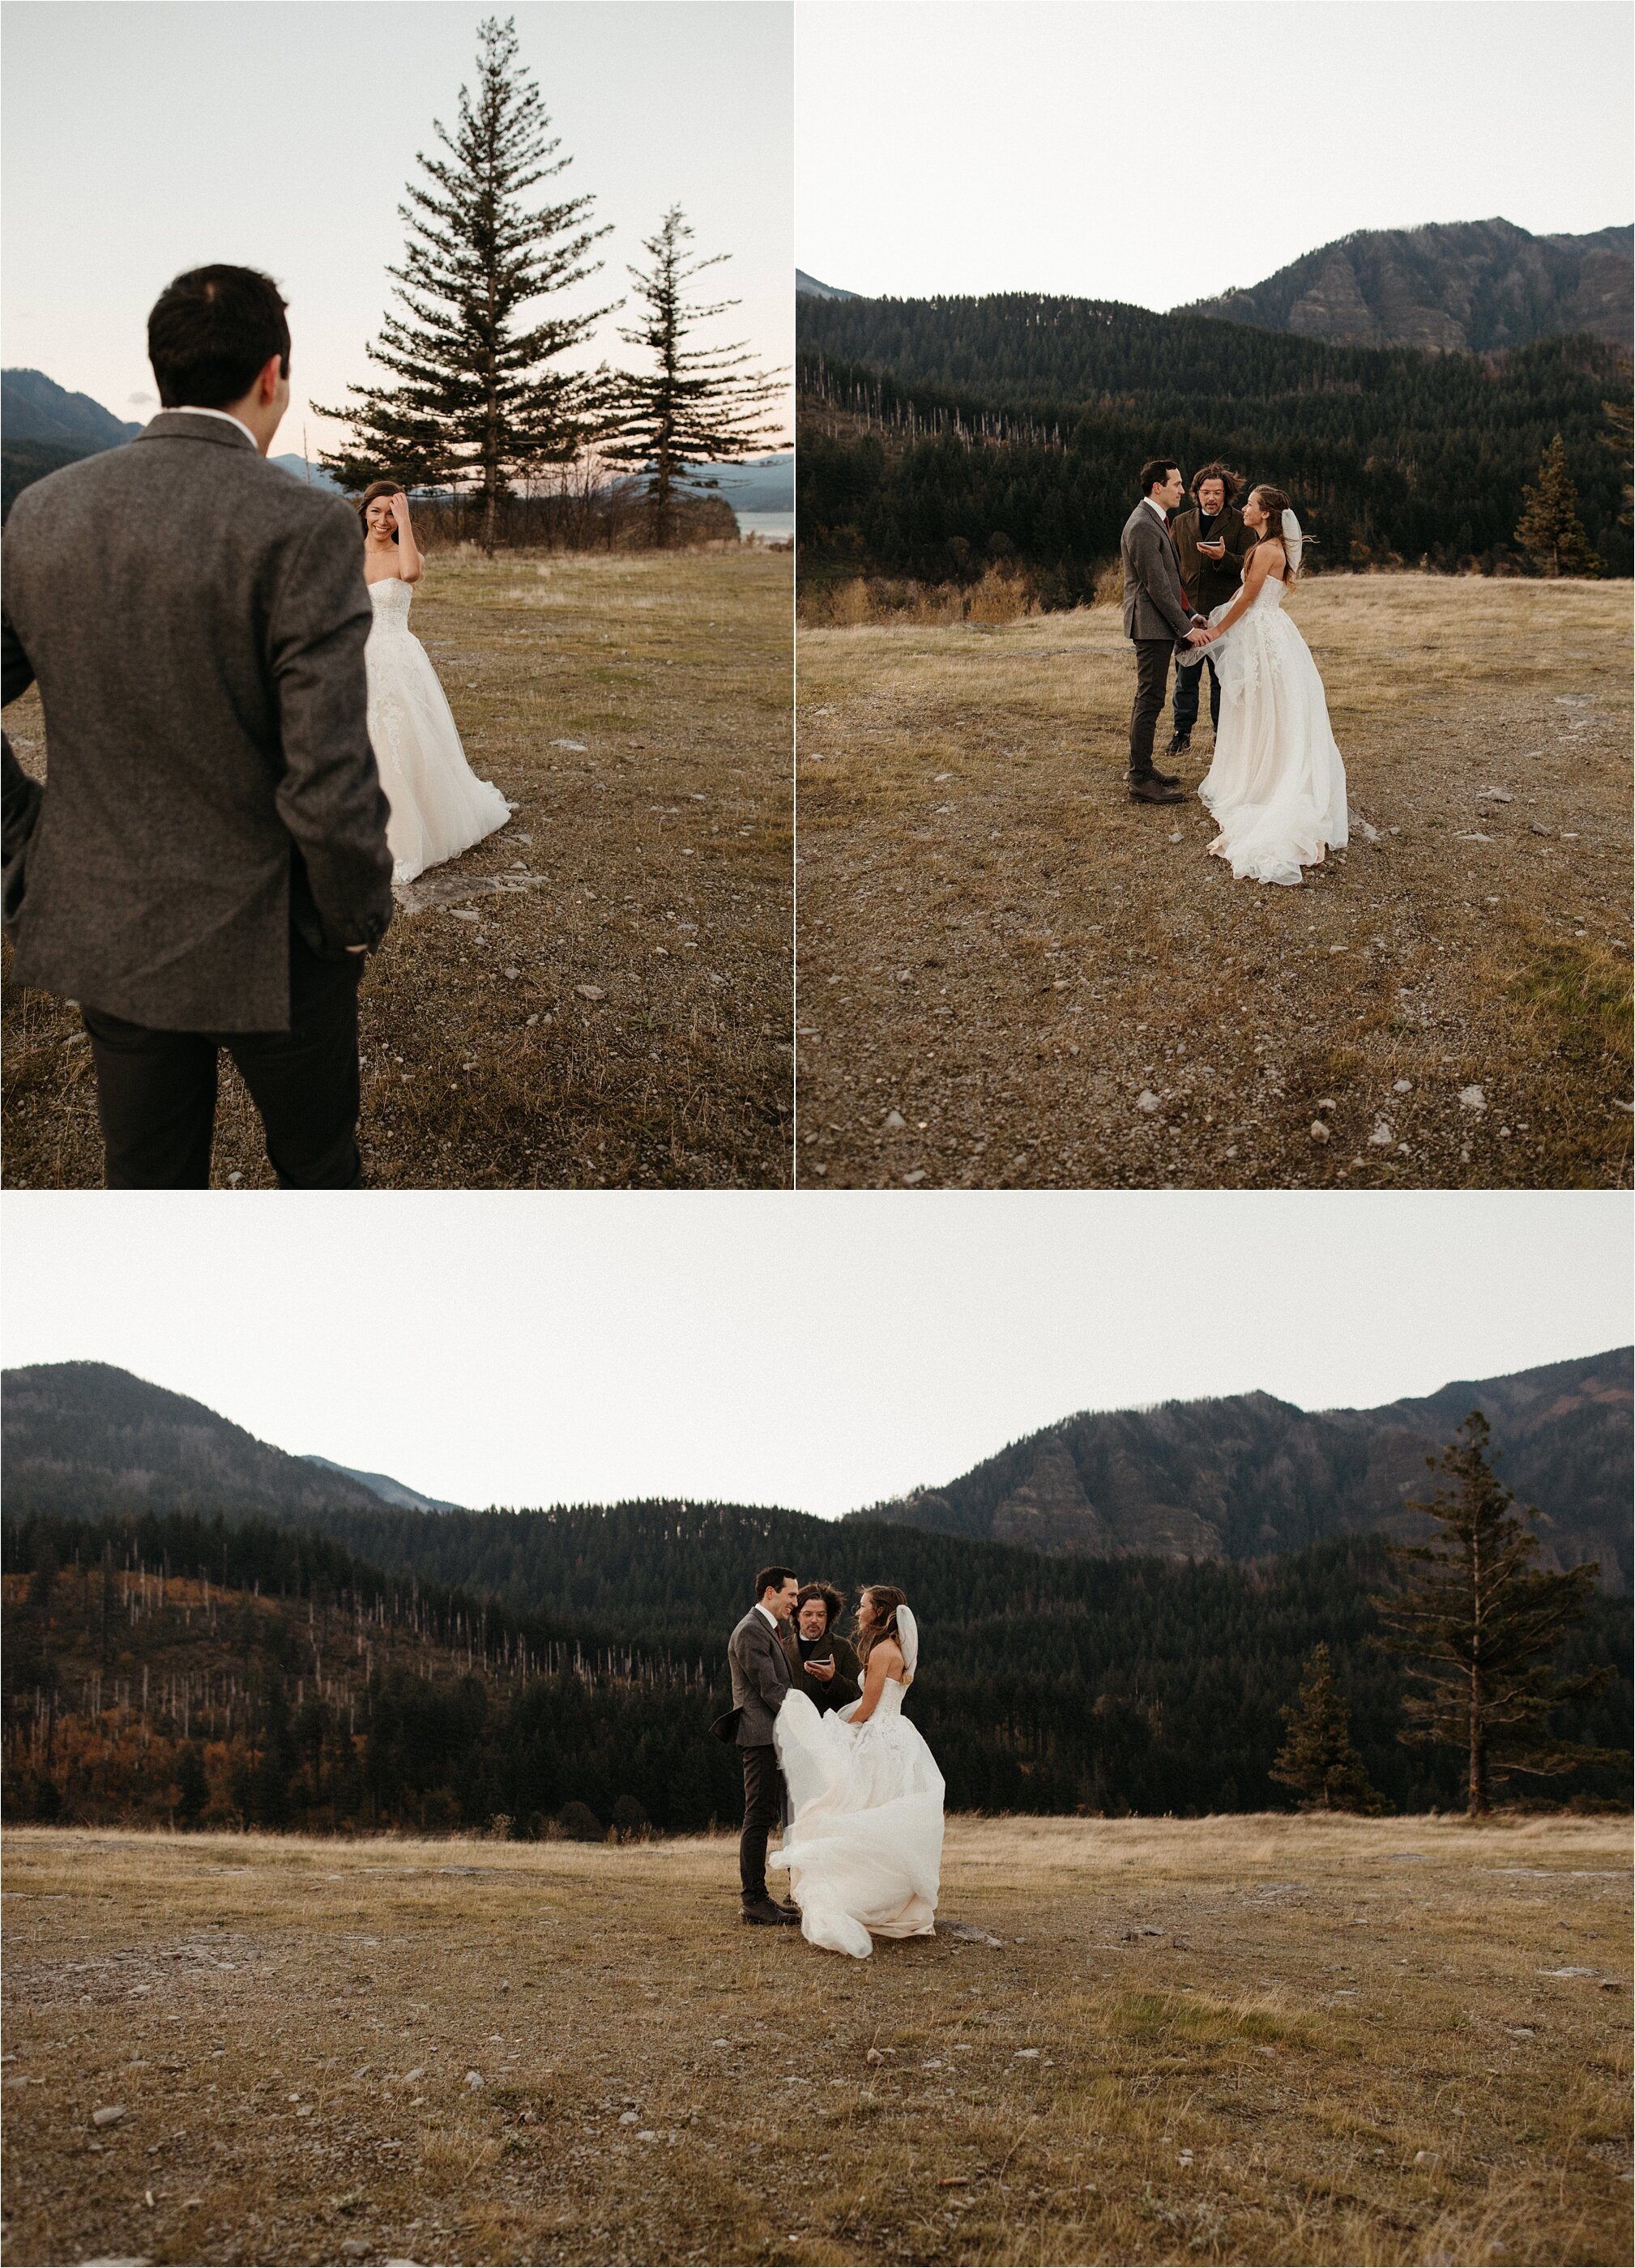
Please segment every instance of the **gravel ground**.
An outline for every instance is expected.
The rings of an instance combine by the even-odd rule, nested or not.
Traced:
[[[1351,846],[1293,890],[1237,882],[1205,850],[1215,830],[1194,797],[1177,807],[1131,806],[1122,783],[1133,666],[1115,612],[1102,608],[992,627],[802,630],[799,643],[799,1181],[804,1187],[1628,1187],[1630,618],[1623,587],[1402,576],[1310,580],[1291,603],[1324,674],[1354,809]],[[1182,772],[1193,789],[1209,762],[1207,717]]]
[[[951,1820],[938,1937],[878,1948],[866,1967],[738,1922],[731,1837],[630,1846],[313,1840],[11,1829],[5,1848],[5,2251],[9,2261],[377,2262],[1617,2263],[1629,2255],[1629,1821],[1377,1821],[1260,1816],[1204,1821]]]
[[[718,552],[569,556],[432,554],[412,621],[439,673],[473,766],[519,806],[506,828],[400,892],[398,915],[361,990],[365,1170],[372,1187],[770,1187],[787,1184],[790,1095],[791,569],[790,555],[751,548]],[[4,1181],[7,1187],[98,1187],[102,1178],[92,1070],[77,1014],[62,1001],[11,989],[5,1011]],[[217,1186],[270,1186],[255,1114],[225,1059],[213,1177]],[[36,695],[9,710],[6,726],[24,761],[44,771],[45,731]]]

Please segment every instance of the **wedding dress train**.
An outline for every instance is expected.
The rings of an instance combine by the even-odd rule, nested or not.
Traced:
[[[856,1703],[839,1712],[821,1714],[803,1692],[790,1692],[774,1719],[775,1745],[793,1812],[779,1852],[769,1856],[769,1867],[787,1867],[804,1935],[814,1946],[866,1958],[873,1939],[932,1934],[942,1850],[945,1782],[924,1739],[902,1712],[903,1684],[887,1679],[874,1712],[859,1727],[849,1721]]]
[[[431,659],[408,627],[412,589],[395,575],[369,584],[374,618],[365,647],[368,733],[390,810],[387,831],[395,882],[408,882],[427,869],[457,856],[506,823],[511,807],[499,790],[476,777],[468,766],[456,725]]]
[[[1312,654],[1295,623],[1283,611],[1285,584],[1269,576],[1248,609],[1217,643],[1190,652],[1198,659],[1207,651],[1220,685],[1221,704],[1212,762],[1197,793],[1221,830],[1209,850],[1230,863],[1234,878],[1298,886],[1304,868],[1347,844],[1347,788],[1343,762],[1331,730],[1322,681]],[[1228,610],[1225,605],[1210,615],[1212,627]]]

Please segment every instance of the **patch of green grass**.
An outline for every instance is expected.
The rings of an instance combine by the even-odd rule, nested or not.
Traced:
[[[1122,2028],[1138,2036],[1155,2041],[1169,2036],[1197,2044],[1224,2044],[1238,2039],[1258,2043],[1307,2044],[1312,2027],[1302,2019],[1256,2007],[1248,2007],[1208,1998],[1159,1991],[1122,1996],[1115,2012]]]
[[[1551,940],[1541,944],[1511,985],[1513,997],[1534,1012],[1561,1057],[1575,1070],[1598,1074],[1610,1064],[1617,1065],[1626,1079],[1631,1058],[1631,974],[1603,950],[1575,940]]]

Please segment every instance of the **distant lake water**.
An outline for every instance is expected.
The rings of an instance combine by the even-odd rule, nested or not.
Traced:
[[[793,510],[754,512],[738,511],[735,515],[740,537],[755,534],[766,541],[787,541],[793,535],[795,522]]]

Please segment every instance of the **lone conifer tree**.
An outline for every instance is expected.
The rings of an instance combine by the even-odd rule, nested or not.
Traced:
[[[1567,467],[1563,438],[1558,434],[1547,448],[1539,466],[1536,485],[1524,488],[1525,512],[1515,532],[1515,541],[1538,562],[1547,575],[1557,577],[1570,575],[1598,576],[1603,563],[1592,549],[1578,514],[1577,493]]]
[[[718,489],[718,480],[693,468],[738,460],[765,443],[776,423],[752,421],[780,392],[776,374],[750,371],[743,341],[718,350],[689,347],[684,342],[698,326],[738,305],[736,299],[708,304],[687,300],[685,288],[695,276],[732,256],[723,254],[692,261],[687,254],[693,234],[678,205],[663,216],[659,233],[643,243],[654,262],[651,270],[629,269],[645,314],[636,328],[620,332],[626,343],[647,347],[654,358],[651,372],[621,375],[621,416],[604,452],[609,461],[642,468],[653,541],[662,544],[671,540],[674,499],[679,490]]]
[[[1327,1645],[1320,1642],[1306,1661],[1297,1700],[1282,1710],[1288,1736],[1269,1774],[1274,1780],[1299,1790],[1307,1808],[1375,1814],[1386,1808],[1384,1799],[1374,1786],[1350,1734],[1350,1710],[1336,1683]]]
[[[1410,1660],[1409,1676],[1419,1688],[1404,1700],[1410,1723],[1398,1736],[1408,1744],[1455,1746],[1468,1759],[1468,1813],[1473,1817],[1488,1813],[1493,1784],[1514,1773],[1554,1776],[1586,1764],[1616,1762],[1614,1754],[1550,1740],[1547,1721],[1561,1703],[1597,1690],[1609,1674],[1603,1668],[1560,1677],[1549,1668],[1550,1657],[1586,1609],[1600,1572],[1594,1561],[1556,1574],[1535,1567],[1539,1547],[1488,1459],[1489,1427],[1480,1412],[1470,1413],[1453,1443],[1428,1465],[1446,1477],[1431,1501],[1409,1505],[1436,1521],[1441,1532],[1429,1544],[1393,1544],[1388,1556],[1405,1579],[1401,1591],[1373,1601],[1385,1625],[1380,1643]]]
[[[527,211],[527,192],[566,169],[536,86],[518,65],[513,19],[482,22],[475,94],[460,89],[457,131],[433,125],[449,157],[416,156],[431,187],[410,184],[400,215],[409,231],[402,267],[390,269],[404,314],[388,313],[368,355],[398,381],[394,387],[350,387],[351,407],[318,410],[349,425],[356,445],[320,460],[343,487],[356,491],[383,477],[408,486],[479,482],[484,503],[482,548],[493,552],[500,504],[513,477],[542,464],[569,460],[595,431],[599,383],[586,374],[549,366],[582,342],[608,308],[518,327],[522,308],[584,281],[601,265],[585,255],[606,230],[585,225],[593,200],[586,195]]]

